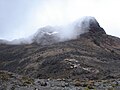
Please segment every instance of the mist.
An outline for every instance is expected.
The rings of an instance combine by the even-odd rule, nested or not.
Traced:
[[[120,14],[118,11],[118,10],[120,7],[119,2],[120,4],[120,1],[118,0],[74,0],[30,0],[0,0],[0,39],[12,40],[22,38],[27,38],[35,33],[41,28],[49,25],[50,26],[54,27],[55,26],[62,26],[64,27],[64,31],[62,28],[61,34],[62,38],[71,39],[71,37],[75,39],[77,35],[73,35],[73,25],[69,25],[76,20],[79,20],[81,17],[86,16],[91,16],[95,17],[100,24],[105,30],[108,33],[106,34],[110,34],[114,36],[120,37],[119,28],[120,30],[120,24],[119,26],[120,20]],[[78,34],[76,33],[74,33],[74,34]],[[64,38],[63,36],[64,33]]]
[[[30,44],[34,43],[42,45],[48,45],[59,42],[62,42],[75,39],[79,38],[81,34],[83,34],[89,32],[90,28],[90,24],[93,24],[99,26],[99,25],[95,18],[90,16],[85,16],[73,22],[66,25],[56,26],[46,26],[38,29],[38,31],[30,36],[26,38],[15,39],[11,41],[1,40],[0,39],[0,44],[18,45],[21,44]]]
[[[38,29],[38,31],[32,35],[27,38],[19,39],[14,40],[9,43],[12,44],[28,44],[35,43],[43,45],[48,45],[59,42],[62,42],[75,39],[80,38],[80,35],[85,33],[89,32],[89,31],[91,28],[91,24],[95,26],[96,27],[102,28],[99,25],[99,24],[95,18],[90,16],[85,16],[73,22],[66,25],[56,26],[46,26]]]

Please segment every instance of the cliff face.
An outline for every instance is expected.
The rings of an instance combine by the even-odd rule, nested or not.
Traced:
[[[103,28],[101,28],[98,22],[94,19],[86,19],[81,23],[84,27],[88,22],[89,28],[87,25],[87,29],[85,26],[86,32],[81,35],[76,39],[63,42],[59,42],[51,43],[52,41],[59,40],[55,38],[55,40],[53,39],[53,35],[51,36],[50,37],[50,32],[44,35],[44,39],[43,37],[39,39],[38,40],[39,35],[36,35],[35,40],[37,40],[41,42],[37,44],[36,43],[21,45],[0,45],[0,69],[2,70],[6,70],[12,72],[18,73],[19,74],[26,75],[37,78],[69,78],[92,79],[101,79],[116,78],[120,78],[120,38],[119,38],[112,36],[106,34]],[[40,44],[45,40],[50,40],[51,45],[45,44]],[[76,30],[79,30],[79,27],[76,27]],[[58,35],[56,34],[58,33],[54,34],[54,35]]]

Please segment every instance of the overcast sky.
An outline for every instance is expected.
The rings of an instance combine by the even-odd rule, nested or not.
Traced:
[[[101,26],[102,27],[103,27],[108,34],[115,36],[120,37],[120,0],[0,0],[0,39],[4,39],[11,40],[29,36],[36,32],[38,28],[48,25],[53,25],[51,26],[59,25],[57,26],[69,23],[78,19],[82,17],[83,16],[93,16],[97,19]]]

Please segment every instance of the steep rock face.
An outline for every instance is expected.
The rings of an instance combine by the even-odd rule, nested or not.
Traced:
[[[77,78],[84,79],[101,79],[116,78],[120,78],[120,38],[114,37],[106,34],[104,30],[100,26],[97,21],[93,18],[86,19],[81,23],[84,27],[85,25],[86,32],[81,35],[76,39],[68,41],[56,43],[56,44],[53,43],[49,45],[34,44],[34,43],[26,45],[0,45],[0,68],[1,70],[5,70],[17,73],[24,75],[26,75],[37,78],[69,78],[73,79]],[[53,33],[53,27],[49,33],[47,33],[48,38],[44,37],[46,38],[44,39],[50,39],[49,35],[53,35],[53,36],[57,34],[58,33],[54,34]],[[42,43],[41,38],[39,39],[38,40],[39,35],[35,35],[37,36],[35,40],[41,41],[40,43]],[[43,33],[41,33],[45,36],[47,32]],[[80,29],[78,28],[78,26],[76,30]],[[85,24],[85,23],[89,23],[89,24]]]
[[[88,30],[87,28],[88,31],[88,35],[89,33],[88,37],[89,35],[93,36],[91,35],[97,36],[101,36],[102,34],[106,34],[105,30],[102,28],[94,17],[85,17],[83,21],[82,22],[82,26],[83,28],[85,24],[88,24]],[[86,33],[85,32],[85,34],[86,34]]]
[[[103,28],[102,29],[96,19],[93,18],[89,20],[89,32],[92,32],[94,34],[98,33],[101,34],[106,34],[106,33]]]

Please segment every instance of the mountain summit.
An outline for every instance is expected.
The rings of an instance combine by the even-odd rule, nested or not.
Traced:
[[[14,44],[12,45],[19,44],[26,44],[35,43],[41,45],[48,45],[60,42],[62,42],[70,40],[76,39],[83,35],[84,34],[89,35],[87,36],[92,35],[97,35],[95,36],[102,34],[106,34],[106,33],[103,28],[101,28],[99,24],[95,18],[90,16],[85,16],[87,17],[84,17],[72,23],[65,26],[57,26],[51,27],[53,26],[48,26],[38,29],[39,30],[28,39],[23,39],[25,38],[19,39],[18,39],[11,41],[0,40],[0,43],[3,44]]]
[[[75,30],[78,30],[76,31],[81,32],[79,35],[88,33],[90,35],[96,35],[100,34],[98,35],[105,34],[106,34],[105,30],[101,27],[95,18],[90,16],[87,16],[80,19],[80,20],[75,23]]]
[[[82,22],[82,26],[83,28],[85,23],[86,25],[88,23],[89,32],[96,34],[97,33],[106,34],[103,28],[101,28],[99,24],[95,18],[93,17],[89,17],[91,16],[87,17],[84,17],[83,21]]]
[[[55,43],[62,42],[74,39],[77,39],[81,35],[85,33],[87,33],[95,35],[96,33],[96,35],[100,34],[98,35],[102,34],[106,34],[106,33],[103,28],[101,28],[99,24],[95,18],[93,17],[87,16],[85,17],[84,17],[77,21],[73,22],[73,23],[66,26],[56,27],[47,26],[39,29],[37,33],[35,33],[33,39],[32,38],[33,43],[37,43],[41,45],[47,45]]]

